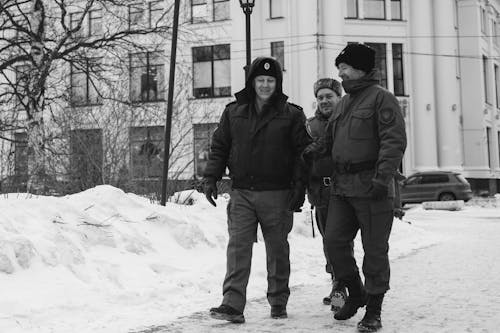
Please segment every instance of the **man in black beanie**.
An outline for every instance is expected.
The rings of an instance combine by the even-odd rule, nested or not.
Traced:
[[[229,240],[227,247],[227,270],[223,285],[223,298],[221,306],[209,309],[212,318],[225,320],[235,323],[243,323],[245,319],[243,314],[246,303],[246,290],[250,274],[253,243],[257,236],[257,228],[259,224],[264,238],[266,251],[268,288],[267,298],[271,308],[271,318],[287,318],[286,308],[290,292],[289,285],[290,269],[288,235],[292,228],[294,211],[299,211],[305,199],[305,188],[307,181],[307,173],[300,157],[304,149],[311,141],[305,127],[306,119],[301,107],[288,102],[287,97],[282,90],[282,72],[279,62],[270,57],[258,57],[251,63],[244,89],[235,94],[236,100],[226,106],[216,130],[213,135],[209,158],[204,174],[204,191],[207,199],[214,207],[217,196],[216,181],[220,180],[228,166],[232,187],[227,208]]]
[[[353,317],[359,308],[366,306],[365,316],[358,324],[358,331],[363,332],[375,332],[381,328],[381,309],[384,296],[389,287],[390,270],[388,257],[389,239],[393,220],[394,176],[401,162],[406,146],[406,137],[404,120],[397,100],[394,95],[379,85],[379,73],[374,69],[375,61],[375,51],[366,45],[356,43],[347,45],[335,60],[346,94],[342,99],[330,119],[324,136],[320,142],[311,144],[304,152],[304,158],[318,158],[330,153],[334,164],[332,178],[333,186],[329,206],[324,242],[337,279],[346,285],[349,295],[344,305],[333,317],[338,320],[345,320]],[[353,253],[353,240],[360,229],[365,256],[362,267],[366,283],[362,282]]]

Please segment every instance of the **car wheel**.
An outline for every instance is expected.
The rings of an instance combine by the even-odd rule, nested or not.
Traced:
[[[455,200],[455,195],[451,193],[443,193],[439,195],[439,201],[450,201]]]

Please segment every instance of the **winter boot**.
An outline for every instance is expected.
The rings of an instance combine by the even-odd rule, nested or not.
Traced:
[[[271,308],[271,318],[276,319],[282,319],[287,318],[287,314],[286,307],[285,305],[272,305]]]
[[[358,332],[375,332],[379,330],[382,326],[381,321],[381,308],[384,296],[384,294],[378,294],[376,295],[368,295],[366,310],[366,312],[362,320],[357,324]]]
[[[354,316],[359,308],[365,306],[367,297],[364,287],[359,274],[358,273],[345,281],[349,294],[346,300],[344,305],[333,315],[336,320],[345,320],[350,318]]]
[[[333,290],[333,292],[331,295],[331,310],[335,313],[337,313],[344,305],[347,299],[347,297],[346,288],[344,287],[337,286],[337,288]]]
[[[334,295],[335,289],[336,289],[338,285],[338,281],[332,278],[332,287],[331,291],[328,296],[326,296],[322,299],[324,305],[329,305],[331,304],[331,300],[333,293]],[[327,266],[328,268],[328,265]]]
[[[237,310],[230,306],[223,304],[221,306],[212,308],[210,310],[210,315],[212,318],[222,320],[226,320],[233,323],[244,323],[245,319],[243,313]]]

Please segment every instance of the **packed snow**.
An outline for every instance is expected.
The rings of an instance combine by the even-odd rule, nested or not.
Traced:
[[[191,191],[176,193],[164,207],[148,199],[104,184],[77,194],[61,197],[39,196],[17,193],[3,194],[0,199],[0,332],[120,332],[159,331],[169,323],[178,323],[180,317],[191,318],[193,313],[206,313],[209,307],[220,305],[222,281],[225,273],[225,254],[227,241],[226,206],[229,195],[220,195],[214,209],[199,192]],[[445,243],[451,237],[445,226],[429,228],[438,221],[449,224],[472,220],[496,223],[498,233],[488,235],[500,241],[500,198],[470,202],[463,210],[455,212],[422,210],[421,205],[415,205],[408,210],[403,222],[395,219],[390,244],[391,265],[396,266],[418,251]],[[308,304],[318,304],[318,311],[313,314],[329,325],[325,331],[334,329],[336,324],[327,308],[319,304],[329,288],[324,266],[321,238],[315,228],[316,237],[312,236],[311,211],[306,203],[303,213],[295,213],[293,229],[289,237],[292,269],[290,280],[292,294],[289,304],[289,320],[293,322],[294,313]],[[252,327],[252,322],[267,325],[258,316],[268,315],[268,307],[265,301],[266,279],[265,248],[260,234],[254,248],[252,270],[248,291],[247,323],[240,327]],[[412,278],[432,279],[432,272],[411,266]],[[401,298],[387,304],[389,310],[396,303],[411,309],[412,298]],[[480,320],[476,332],[487,332],[492,323]],[[209,319],[203,319],[199,332],[205,332],[214,323]],[[356,254],[359,264],[363,254],[360,242],[356,239]],[[491,250],[485,250],[483,261],[496,260]],[[441,331],[457,332],[453,326],[443,326]],[[355,332],[355,322],[351,326],[343,324],[339,326]],[[196,331],[190,323],[185,332]],[[294,332],[304,332],[299,324]],[[494,284],[494,293],[498,294],[499,287]],[[451,290],[463,287],[451,284]],[[399,325],[394,331],[405,332]],[[461,272],[447,271],[450,276]],[[419,329],[419,323],[408,332]],[[303,315],[300,323],[308,322]],[[258,307],[256,314],[251,311]]]

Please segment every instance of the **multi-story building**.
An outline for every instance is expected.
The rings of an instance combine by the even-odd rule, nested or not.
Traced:
[[[500,184],[500,40],[497,35],[500,9],[500,1],[468,0],[418,0],[257,0],[251,18],[252,56],[271,55],[279,59],[284,69],[284,89],[292,101],[303,106],[306,115],[312,115],[315,107],[311,86],[317,78],[325,76],[337,77],[334,59],[348,42],[365,42],[377,51],[377,65],[382,75],[382,85],[394,93],[400,101],[407,125],[408,145],[402,166],[405,173],[427,170],[456,170],[462,172],[471,182],[475,189],[486,189],[495,194]],[[236,1],[231,1],[231,8],[230,33],[219,40],[231,47],[231,93],[242,87],[243,79],[245,23],[243,14]],[[204,0],[200,6],[193,1],[193,11],[198,13],[195,25],[202,30],[219,24],[210,19],[210,3]],[[202,5],[207,14],[204,22],[200,22],[200,9]],[[220,102],[219,115],[225,100]]]
[[[475,188],[495,193],[500,184],[500,40],[497,36],[500,8],[500,1],[470,0],[255,0],[251,21],[251,56],[276,56],[284,70],[284,91],[292,102],[301,105],[310,117],[316,107],[311,85],[319,78],[327,76],[338,78],[333,60],[348,42],[365,42],[377,51],[376,64],[382,75],[381,84],[395,94],[399,100],[406,121],[408,144],[402,167],[405,174],[426,170],[456,170],[464,174]],[[238,1],[234,0],[181,0],[181,32],[186,34],[179,40],[177,65],[188,79],[175,86],[179,107],[197,111],[190,118],[190,133],[182,136],[184,144],[190,146],[190,153],[182,156],[188,167],[179,169],[185,179],[202,173],[212,133],[226,104],[233,99],[232,95],[244,86],[244,67],[246,63],[245,31],[245,17]],[[129,82],[122,87],[139,102],[145,102],[145,111],[152,105],[157,109],[165,108],[165,103],[170,45],[166,42],[159,53],[152,53],[130,55]],[[160,167],[145,167],[149,162],[137,154],[150,143],[160,146],[164,117],[156,115],[128,127],[126,168],[132,179],[159,179]],[[72,107],[84,100],[92,100],[94,95],[91,84],[72,86]],[[164,8],[171,8],[172,0],[156,1],[141,1],[139,8],[132,3],[127,14],[133,24],[140,8],[155,9],[160,2]],[[24,155],[17,154],[16,160],[21,167]],[[77,72],[71,76],[78,79]]]

